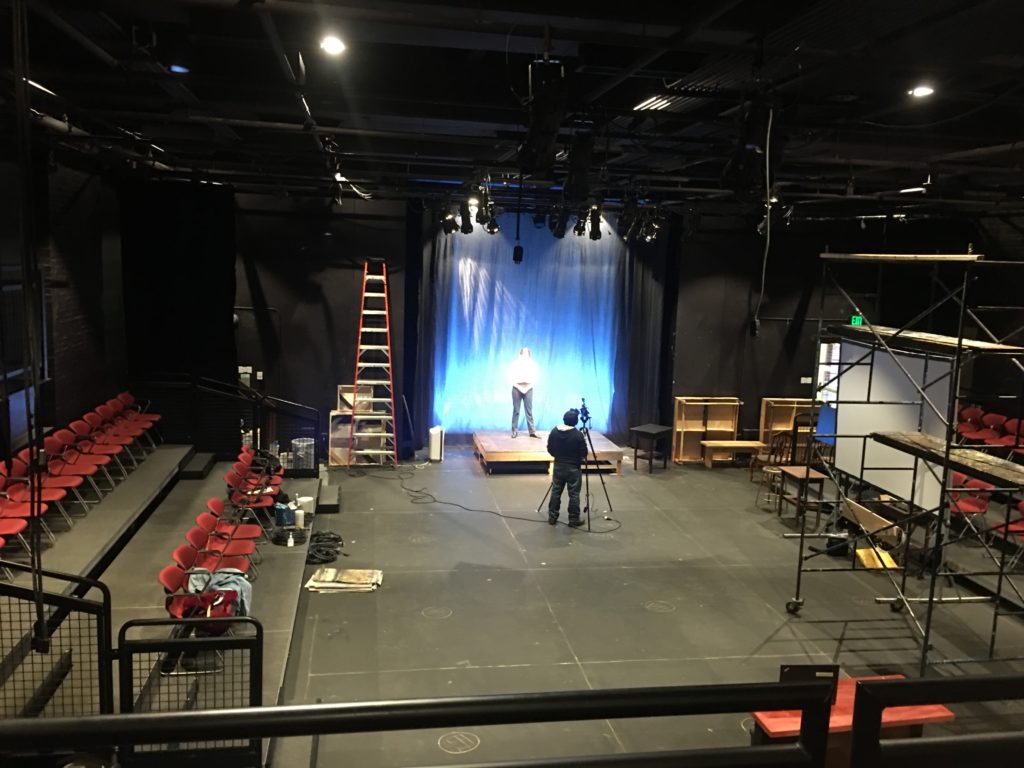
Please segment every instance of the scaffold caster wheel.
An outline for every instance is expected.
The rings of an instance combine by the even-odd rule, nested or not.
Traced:
[[[791,600],[786,603],[786,612],[792,615],[798,615],[802,607],[803,601],[801,600]]]
[[[897,601],[889,604],[890,606],[890,610],[895,613],[900,613],[904,610],[904,605],[901,601]]]

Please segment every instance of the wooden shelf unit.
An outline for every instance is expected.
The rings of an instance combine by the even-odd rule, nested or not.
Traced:
[[[707,397],[684,396],[675,398],[672,457],[674,463],[687,463],[704,462],[701,440],[735,440],[737,435],[739,410],[742,403],[736,397]],[[732,455],[728,452],[714,454],[713,460],[728,460]]]
[[[761,402],[759,436],[759,440],[767,445],[771,445],[771,440],[775,435],[783,432],[788,433],[792,432],[795,417],[797,413],[810,412],[811,408],[811,400],[807,398],[796,398],[764,397]]]

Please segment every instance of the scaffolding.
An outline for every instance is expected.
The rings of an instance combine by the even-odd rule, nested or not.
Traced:
[[[1008,660],[995,654],[999,620],[1005,615],[1024,615],[1024,590],[1013,570],[1018,558],[1009,554],[1012,516],[1024,486],[1024,466],[996,455],[1022,456],[1019,430],[1012,445],[959,445],[956,419],[964,402],[1012,402],[1018,419],[1024,415],[1024,347],[1007,343],[1023,331],[1024,307],[1014,302],[983,303],[974,297],[992,297],[992,278],[1014,287],[1005,272],[1024,267],[1024,262],[986,261],[980,254],[824,254],[810,422],[811,430],[805,476],[797,495],[797,532],[785,536],[799,540],[795,593],[785,608],[796,615],[806,602],[801,592],[804,574],[878,568],[886,575],[892,593],[874,599],[908,615],[920,646],[919,672],[923,676],[930,664]],[[881,295],[883,269],[894,263],[930,266],[928,306],[897,329],[876,324],[836,274],[841,265],[873,265],[878,271],[876,300]],[[952,659],[930,657],[933,621],[939,606],[977,603],[992,605],[992,620],[987,655]],[[959,493],[970,490],[952,481],[954,471],[992,485],[986,492],[1006,510],[997,524],[980,524],[968,514],[952,514]],[[999,359],[1013,370],[1017,392],[979,391],[972,383],[977,363]],[[826,326],[826,296],[831,289],[860,323]],[[842,346],[837,372],[821,377],[821,343],[837,340]],[[950,547],[970,541],[981,565],[954,562]],[[817,499],[810,499],[810,470],[821,470],[830,482],[828,499],[823,481]],[[944,594],[945,583],[968,583],[983,595]],[[813,566],[818,557],[839,554],[849,555],[848,566]],[[949,336],[930,332],[939,313],[946,311]],[[924,594],[911,594],[910,575],[928,579]],[[867,427],[850,431],[858,413],[866,416]],[[806,519],[811,508],[817,513],[815,527],[809,531]],[[831,403],[824,402],[822,392],[839,389]],[[810,549],[810,540],[825,539],[826,547]],[[985,339],[967,338],[968,326]],[[929,331],[914,329],[924,321]]]

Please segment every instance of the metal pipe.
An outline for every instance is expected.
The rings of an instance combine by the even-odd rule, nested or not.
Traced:
[[[254,732],[265,738],[330,733],[359,733],[460,726],[551,722],[621,718],[709,714],[802,708],[806,720],[825,712],[832,689],[828,681],[794,683],[731,684],[712,686],[663,686],[609,690],[595,690],[382,701],[375,702],[242,708],[172,713],[160,712],[112,716],[62,717],[22,721],[0,720],[0,750],[77,747],[206,740],[213,731],[219,739],[247,738]]]

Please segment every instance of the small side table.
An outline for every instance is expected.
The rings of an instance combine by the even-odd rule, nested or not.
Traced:
[[[638,458],[646,458],[649,466],[649,473],[653,473],[653,465],[659,441],[669,438],[673,427],[649,423],[630,428],[630,433],[634,448],[634,469],[636,469]],[[643,439],[649,441],[649,450],[645,456],[639,456],[640,443]],[[667,468],[667,459],[668,449],[662,450],[663,468]]]

